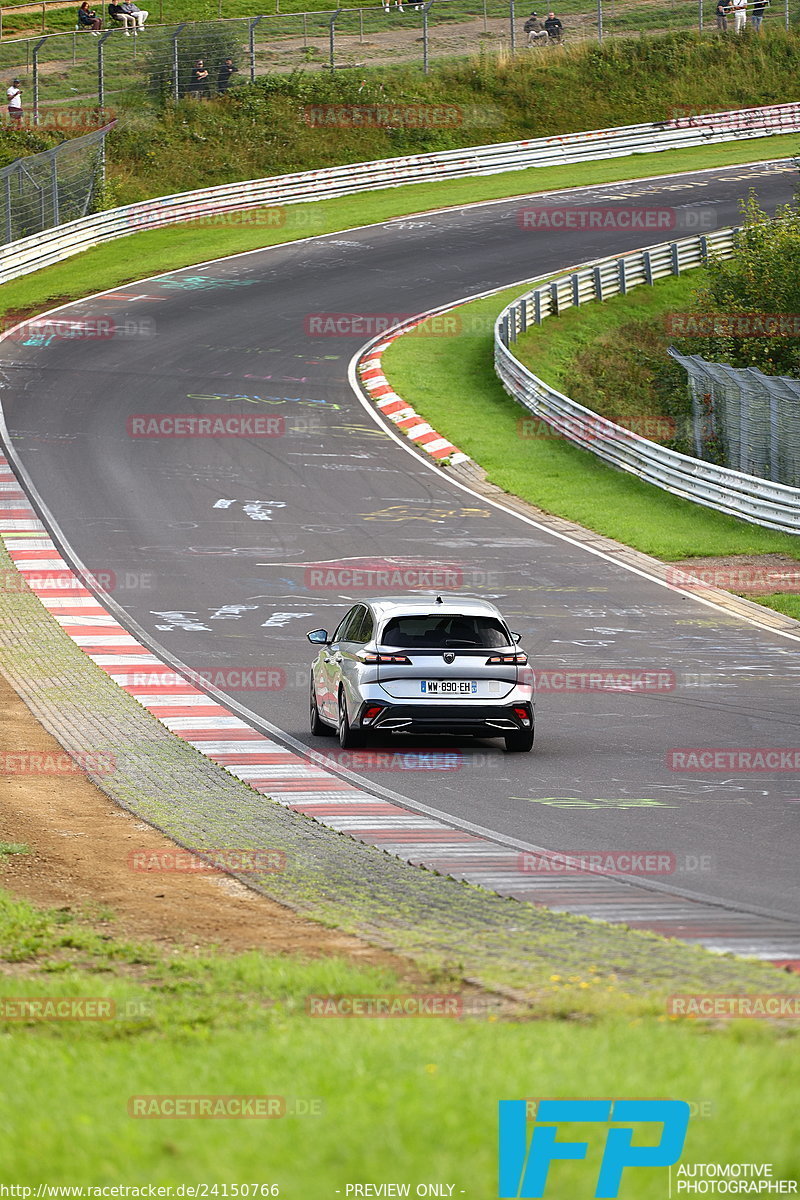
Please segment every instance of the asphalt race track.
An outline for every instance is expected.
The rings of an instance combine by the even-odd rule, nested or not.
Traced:
[[[335,744],[307,734],[308,628],[333,627],[359,591],[318,586],[317,564],[395,558],[447,563],[463,574],[463,590],[490,597],[501,607],[539,668],[642,667],[675,674],[675,689],[646,695],[622,691],[539,695],[536,745],[532,755],[505,755],[501,741],[466,743],[459,771],[358,769],[358,774],[396,795],[519,840],[558,850],[603,849],[658,850],[676,855],[676,887],[763,915],[799,917],[800,783],[788,774],[696,773],[668,769],[667,753],[679,747],[792,747],[798,744],[798,643],[703,605],[472,496],[383,433],[348,383],[348,363],[368,336],[314,336],[308,318],[320,313],[411,314],[606,254],[737,222],[740,200],[752,185],[768,210],[792,198],[797,172],[786,163],[727,169],[448,210],[260,251],[135,284],[62,309],[68,319],[111,318],[131,334],[105,339],[4,340],[0,349],[3,407],[13,449],[76,560],[105,581],[132,626],[182,664],[203,672],[273,667],[271,688],[226,691],[242,705],[314,749],[335,755]],[[129,417],[152,412],[283,417],[283,437],[130,437]],[[600,207],[672,210],[673,228],[523,230],[516,217],[525,205]]]

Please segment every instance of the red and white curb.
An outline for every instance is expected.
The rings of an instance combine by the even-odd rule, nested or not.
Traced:
[[[58,624],[92,661],[164,725],[211,760],[265,796],[336,831],[383,850],[403,860],[508,896],[560,911],[621,924],[704,945],[717,951],[746,954],[781,963],[800,961],[800,930],[787,921],[735,912],[587,871],[570,876],[533,875],[524,870],[522,852],[400,806],[351,784],[260,733],[186,679],[125,630],[64,560],[27,498],[6,459],[0,456],[0,535],[17,570]]]
[[[418,446],[435,459],[454,465],[469,461],[469,457],[436,431],[401,397],[394,392],[384,374],[381,365],[381,357],[395,339],[409,332],[423,322],[415,322],[402,326],[381,342],[369,348],[358,364],[359,376],[363,386],[382,414]]]

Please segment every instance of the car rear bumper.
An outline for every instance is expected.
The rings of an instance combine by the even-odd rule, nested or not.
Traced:
[[[533,707],[529,701],[518,701],[513,705],[483,704],[479,703],[444,705],[397,703],[382,703],[381,712],[369,722],[363,722],[364,715],[376,702],[365,703],[357,715],[360,728],[384,733],[445,734],[491,737],[501,737],[508,733],[532,728],[534,720]],[[525,718],[520,714],[524,710]]]

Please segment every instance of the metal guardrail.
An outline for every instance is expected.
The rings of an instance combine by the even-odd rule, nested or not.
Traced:
[[[673,494],[746,521],[783,532],[800,533],[800,490],[696,459],[667,448],[624,428],[565,396],[532,373],[514,355],[510,348],[522,331],[572,306],[628,292],[630,288],[701,266],[710,254],[725,258],[732,256],[736,229],[729,229],[658,245],[620,257],[604,259],[538,287],[504,308],[495,325],[495,370],[509,395],[571,442],[593,453],[611,465]]]
[[[638,125],[346,165],[201,189],[136,203],[83,218],[16,242],[0,251],[0,284],[53,264],[103,242],[167,224],[213,218],[258,207],[290,205],[416,183],[495,174],[534,167],[604,159],[800,130],[800,102]]]

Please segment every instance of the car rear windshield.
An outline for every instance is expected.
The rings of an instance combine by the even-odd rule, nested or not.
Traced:
[[[487,616],[433,614],[396,617],[387,623],[380,640],[384,646],[410,649],[425,648],[463,647],[498,648],[510,645],[507,632],[497,619]]]

